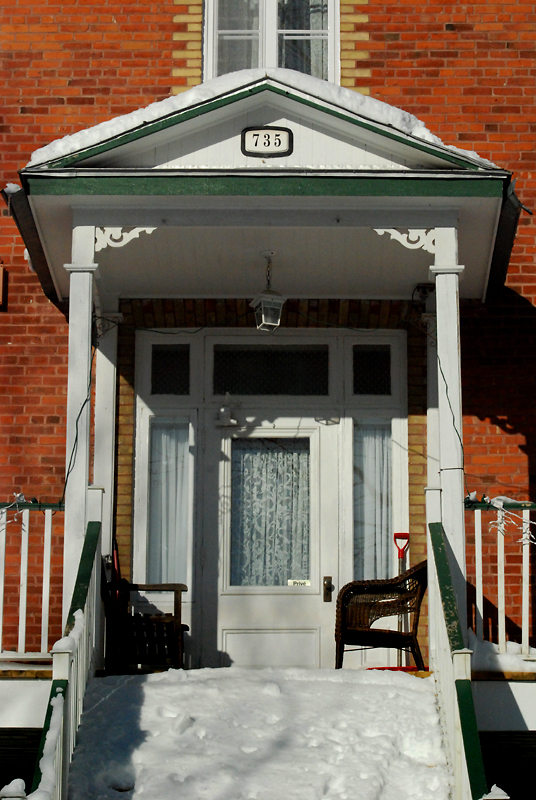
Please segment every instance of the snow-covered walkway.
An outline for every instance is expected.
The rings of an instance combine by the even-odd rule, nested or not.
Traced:
[[[385,671],[281,670],[248,670],[228,668],[170,672],[150,676],[112,677],[94,680],[88,689],[78,745],[71,768],[70,800],[105,800],[123,798],[138,800],[319,800],[324,797],[345,800],[448,800],[451,777],[443,754],[433,680]]]

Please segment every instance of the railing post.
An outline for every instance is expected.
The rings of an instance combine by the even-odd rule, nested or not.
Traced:
[[[475,541],[476,584],[476,635],[481,641],[483,638],[483,573],[482,550],[482,525],[481,510],[477,509],[474,513]]]
[[[522,655],[527,656],[530,654],[529,636],[529,604],[530,582],[530,509],[523,509],[523,516],[522,555]]]
[[[497,513],[497,584],[498,600],[497,604],[498,610],[498,640],[499,653],[506,653],[506,615],[505,592],[505,544],[504,540],[505,534],[505,515],[503,509],[499,509]]]
[[[3,644],[3,626],[4,604],[5,574],[5,566],[6,562],[5,558],[6,550],[6,537],[7,513],[6,509],[0,509],[0,652],[4,649]]]

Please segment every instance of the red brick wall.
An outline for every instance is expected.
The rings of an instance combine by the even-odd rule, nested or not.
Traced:
[[[536,12],[533,4],[513,3],[450,4],[358,2],[343,8],[346,62],[349,46],[356,50],[356,63],[345,63],[345,83],[415,114],[446,142],[476,151],[515,173],[519,195],[526,205],[536,208],[535,155],[536,122],[535,103]],[[128,4],[115,2],[44,4],[20,0],[12,8],[4,4],[0,14],[3,53],[0,80],[3,102],[0,111],[1,186],[17,180],[16,172],[33,150],[51,140],[163,98],[197,80],[200,22],[189,24],[184,17],[200,8],[169,2]],[[530,475],[536,475],[532,403],[533,304],[536,294],[534,222],[523,214],[507,282],[514,292],[506,292],[499,306],[485,309],[474,303],[464,310],[462,329],[466,461],[469,489],[528,498]],[[35,277],[29,272],[15,228],[4,209],[0,218],[0,259],[9,272],[8,311],[0,311],[0,366],[3,393],[0,434],[0,500],[11,500],[13,490],[45,500],[57,500],[61,493],[64,467],[64,429],[67,328],[62,315],[43,297]]]
[[[536,209],[536,182],[534,176],[536,164],[536,68],[536,8],[533,3],[520,2],[463,4],[424,2],[414,5],[401,1],[388,3],[370,2],[365,6],[369,21],[359,26],[370,35],[366,45],[370,56],[360,64],[372,71],[368,80],[371,95],[413,113],[446,142],[478,153],[515,173],[518,194],[527,206]],[[536,289],[534,222],[524,214],[510,267],[508,284],[533,301]]]
[[[173,19],[182,8],[173,2],[133,3],[106,1],[82,4],[69,0],[60,4],[19,1],[13,5],[4,4],[0,12],[2,39],[0,82],[2,101],[0,109],[0,186],[17,182],[17,170],[29,160],[32,151],[52,140],[167,97],[178,80],[171,77],[180,46],[172,36],[186,27]],[[58,500],[62,490],[64,467],[67,331],[65,319],[43,295],[23,256],[23,246],[5,207],[0,218],[0,260],[8,272],[9,291],[7,312],[0,312],[0,374],[2,378],[0,445],[0,501],[10,500],[14,490],[45,500]]]
[[[360,61],[360,67],[371,70],[367,81],[371,95],[415,114],[446,143],[474,151],[513,172],[517,179],[516,192],[524,204],[536,211],[536,6],[521,2],[465,4],[422,2],[415,6],[401,1],[385,3],[369,1],[365,8],[369,20],[356,26],[367,35],[368,58]],[[533,258],[536,252],[535,221],[523,212],[506,283],[511,289],[492,307],[474,303],[465,305],[462,314],[462,343],[465,458],[468,490],[493,495],[505,494],[521,499],[536,499],[536,429],[532,407],[536,391],[534,355],[536,342],[536,271]],[[517,637],[519,618],[514,608],[520,572],[518,535],[511,531],[506,540],[510,635]],[[493,587],[495,582],[495,535],[485,528],[485,570]],[[474,569],[472,518],[468,518],[468,562],[470,571]],[[492,587],[488,612],[491,621],[496,594]]]
[[[28,162],[32,151],[52,140],[164,98],[187,78],[172,77],[173,67],[189,66],[180,53],[187,43],[174,41],[173,35],[187,29],[185,22],[174,21],[174,15],[186,10],[172,2],[128,3],[103,0],[92,4],[66,0],[60,4],[18,0],[14,5],[4,3],[0,12],[1,41],[0,94],[0,186],[17,182],[17,170]],[[23,258],[23,245],[6,208],[2,208],[0,219],[0,262],[8,272],[7,310],[0,310],[0,376],[2,389],[0,411],[0,502],[11,501],[15,491],[45,501],[59,501],[63,488],[65,468],[65,426],[67,354],[67,324],[62,314],[44,297],[38,282]],[[17,647],[17,620],[20,550],[20,531],[17,524],[10,524],[6,560],[6,600],[3,647],[13,649]],[[40,622],[41,584],[38,535],[30,558],[28,599],[29,609],[27,648],[40,650]],[[62,514],[55,518],[53,547],[52,584],[55,588],[52,610],[51,643],[61,635]]]

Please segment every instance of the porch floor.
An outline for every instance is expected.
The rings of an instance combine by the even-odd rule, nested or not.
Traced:
[[[248,670],[234,668],[179,671],[140,676],[118,676],[96,679],[88,686],[79,737],[70,772],[70,800],[118,798],[118,791],[124,798],[174,800],[179,794],[182,800],[316,800],[320,798],[387,800],[448,799],[451,777],[443,752],[433,678],[421,680],[407,674],[379,671],[275,669]]]

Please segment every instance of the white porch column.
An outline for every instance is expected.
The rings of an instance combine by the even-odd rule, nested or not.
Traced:
[[[435,292],[432,292],[427,299],[426,310],[424,317],[427,327],[427,484],[426,489],[427,553],[431,554],[431,541],[428,523],[441,521],[441,489],[439,432],[437,339],[437,320],[435,304]],[[441,607],[437,581],[435,575],[435,568],[429,554],[428,563],[428,602],[430,663],[434,665],[438,646],[437,631],[433,629],[438,623],[437,615]]]
[[[96,356],[95,432],[94,453],[94,485],[103,488],[102,529],[102,555],[110,554],[112,550],[115,444],[116,377],[118,325],[122,320],[122,314],[104,311],[102,325],[104,329],[99,338],[99,345]]]
[[[71,601],[86,529],[86,511],[89,470],[89,443],[91,400],[90,396],[92,316],[93,312],[93,282],[97,264],[93,263],[94,253],[94,226],[78,226],[73,228],[72,245],[72,263],[64,265],[70,276],[69,311],[69,337],[66,460],[65,525],[64,542],[63,623],[65,624]]]
[[[461,371],[460,347],[458,275],[465,269],[458,262],[457,230],[453,226],[435,229],[435,263],[431,268],[431,274],[435,276],[437,319],[437,379],[439,430],[439,467],[441,494],[441,520],[456,563],[450,563],[463,629],[466,616],[465,555],[463,454],[462,432]],[[430,512],[437,513],[437,503],[430,502]]]

